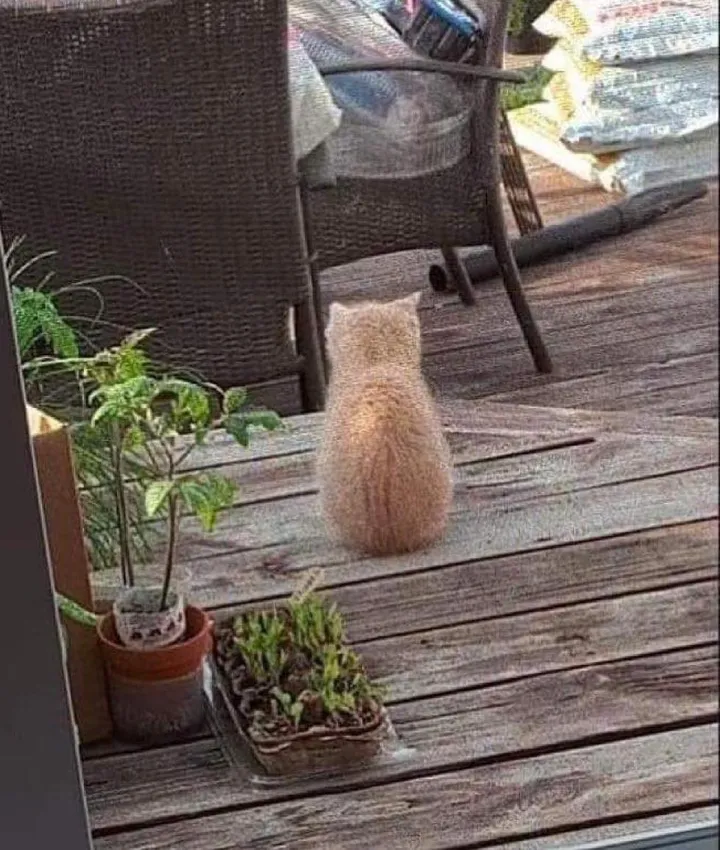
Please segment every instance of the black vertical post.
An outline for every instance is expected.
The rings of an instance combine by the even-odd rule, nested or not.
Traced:
[[[0,563],[2,570],[2,592],[0,596],[0,846],[11,850],[92,850],[77,744],[64,665],[42,513],[26,414],[24,391],[18,359],[2,239],[0,235],[0,397],[3,409],[0,419]]]

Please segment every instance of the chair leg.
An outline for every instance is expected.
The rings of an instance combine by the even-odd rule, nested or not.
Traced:
[[[523,291],[520,273],[510,243],[504,220],[502,205],[498,191],[490,191],[488,195],[488,215],[490,226],[492,243],[505,288],[538,372],[547,374],[553,372],[553,365],[550,357]]]
[[[324,409],[326,380],[322,351],[320,343],[313,300],[310,296],[295,307],[295,314],[296,336],[298,353],[303,358],[303,367],[300,377],[301,400],[304,412],[316,412]]]
[[[476,302],[475,292],[470,278],[464,263],[457,249],[450,247],[443,247],[441,250],[446,267],[451,278],[454,283],[462,303],[468,306],[473,306]]]

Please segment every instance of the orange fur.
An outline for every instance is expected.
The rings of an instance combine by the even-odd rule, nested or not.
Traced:
[[[420,327],[417,312],[418,294],[388,304],[368,303],[351,308],[333,303],[327,330],[328,352],[332,369],[323,439],[318,458],[318,473],[322,505],[326,519],[345,544],[369,554],[382,555],[409,552],[429,546],[444,533],[452,498],[452,460],[432,398],[421,374]]]

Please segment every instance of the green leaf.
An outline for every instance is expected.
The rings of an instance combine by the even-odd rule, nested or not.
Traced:
[[[12,302],[16,332],[21,359],[25,359],[38,345],[43,345],[50,349],[55,356],[61,358],[76,358],[80,354],[75,333],[71,326],[61,317],[53,297],[49,294],[29,287],[23,288],[14,285],[11,290]]]
[[[177,482],[170,480],[153,481],[148,487],[145,493],[145,510],[148,518],[154,518],[166,503]]]
[[[207,390],[200,386],[180,379],[170,378],[159,382],[155,392],[154,401],[171,401],[169,420],[174,430],[180,433],[186,433],[192,431],[200,435],[200,442],[211,423],[212,415],[211,400]]]
[[[224,424],[225,429],[235,440],[238,444],[247,449],[250,440],[249,435],[249,428],[244,416],[239,414],[232,414],[225,419]]]
[[[243,388],[238,387],[229,389],[224,395],[222,404],[224,413],[228,415],[239,412],[245,404],[247,400],[247,391]]]
[[[212,531],[215,525],[219,511],[232,506],[236,489],[233,482],[220,476],[209,474],[187,475],[179,480],[177,484],[180,495],[188,509],[199,519],[205,531]]]
[[[248,411],[244,416],[248,425],[252,427],[262,428],[268,431],[274,431],[281,427],[282,423],[281,417],[276,412],[266,410],[260,411]]]
[[[64,616],[82,625],[94,628],[98,620],[97,616],[66,596],[56,592],[55,597],[58,608]]]

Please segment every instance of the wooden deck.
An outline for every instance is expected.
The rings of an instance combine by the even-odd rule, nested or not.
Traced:
[[[477,311],[428,294],[423,312],[427,371],[443,401],[443,414],[456,461],[456,498],[447,538],[430,552],[401,558],[359,559],[328,541],[318,513],[313,478],[313,455],[323,416],[297,417],[288,433],[260,438],[247,453],[219,439],[208,448],[202,463],[218,467],[241,483],[240,499],[212,537],[186,533],[181,557],[192,569],[195,601],[220,611],[285,597],[308,567],[324,567],[324,586],[346,613],[351,638],[375,675],[389,686],[391,717],[411,756],[345,779],[282,787],[252,785],[234,772],[209,730],[186,743],[136,752],[112,744],[87,751],[83,770],[97,850],[278,850],[466,850],[489,846],[520,850],[563,847],[716,820],[718,789],[717,683],[718,445],[717,408],[716,190],[711,198],[646,230],[526,274],[528,290],[558,365],[555,376],[536,377],[497,283],[483,291]],[[329,277],[328,293],[341,298],[398,294],[423,286],[427,254],[355,265]],[[558,218],[607,198],[557,175],[543,188],[544,170],[533,174],[547,218]],[[272,388],[278,398],[290,398],[285,386]]]
[[[454,295],[438,296],[430,290],[427,278],[428,263],[440,261],[437,252],[425,251],[364,261],[325,274],[324,301],[390,297],[425,290],[422,304],[426,373],[440,397],[479,398],[550,406],[608,410],[643,410],[654,414],[718,416],[718,190],[715,182],[708,197],[629,235],[603,242],[523,273],[526,291],[555,363],[553,376],[537,376],[499,280],[480,285],[476,308],[465,308]],[[530,156],[524,156],[545,223],[555,222],[608,204],[613,198]],[[266,386],[263,398],[284,412],[299,412],[301,407],[294,381]]]

